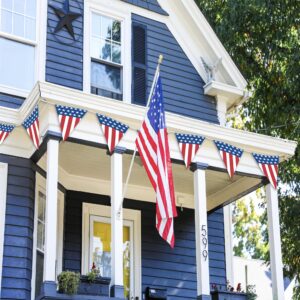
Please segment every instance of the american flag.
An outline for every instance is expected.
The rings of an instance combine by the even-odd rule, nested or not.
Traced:
[[[58,116],[64,142],[67,139],[71,133],[79,123],[82,118],[83,118],[87,111],[86,110],[70,107],[58,105],[56,105],[56,109]]]
[[[239,148],[233,146],[219,141],[214,141],[218,149],[229,174],[230,177],[233,177],[241,157],[243,153],[243,150]]]
[[[275,189],[277,188],[278,165],[279,163],[279,156],[275,156],[265,155],[253,153],[253,156],[261,169],[263,172]]]
[[[189,167],[201,144],[202,144],[205,138],[201,136],[186,134],[175,134],[177,140],[183,157],[183,159],[187,168]]]
[[[2,144],[6,138],[7,138],[10,133],[14,128],[14,126],[10,125],[0,124],[0,144]]]
[[[163,101],[162,88],[160,76],[158,75],[148,112],[136,139],[136,145],[151,183],[156,193],[156,227],[161,237],[169,243],[172,248],[174,247],[175,240],[173,224],[173,218],[177,216],[172,170],[171,165],[170,152],[168,142],[168,136],[165,119],[165,115]]]
[[[39,111],[38,106],[36,106],[31,114],[23,123],[23,125],[30,137],[34,144],[36,148],[39,148]]]
[[[110,151],[112,153],[114,149],[118,144],[119,143],[129,127],[128,126],[109,117],[99,114],[97,114],[98,119],[100,123],[107,143]]]

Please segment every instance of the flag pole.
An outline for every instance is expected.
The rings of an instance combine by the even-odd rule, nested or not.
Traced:
[[[145,118],[148,111],[148,109],[152,96],[155,85],[156,84],[158,75],[160,70],[160,66],[163,60],[163,56],[164,55],[160,54],[158,60],[158,62],[154,77],[150,91],[148,98],[146,108],[145,106],[145,111],[143,120],[143,122]],[[131,161],[127,176],[123,192],[122,201],[118,210],[118,215],[120,216],[121,211],[125,197],[127,190],[130,177],[132,171],[133,165],[137,150],[137,149],[136,145],[135,148]]]

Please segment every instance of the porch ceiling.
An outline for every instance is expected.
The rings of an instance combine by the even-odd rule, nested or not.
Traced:
[[[66,189],[101,194],[110,195],[110,157],[107,153],[107,150],[70,142],[61,142],[59,152],[59,181]],[[244,193],[254,188],[261,183],[261,178],[257,177],[250,177],[239,175],[235,175],[233,179],[229,178],[228,174],[220,170],[212,170],[208,169],[206,173],[208,198],[207,203],[208,210],[212,210],[229,202],[235,199]],[[155,200],[155,195],[139,157],[136,157],[129,183],[126,197],[131,199],[154,202]],[[193,173],[185,168],[184,164],[172,163],[174,179],[175,190],[178,206],[180,201],[183,207],[194,208],[193,189]],[[125,182],[132,156],[128,154],[123,154],[123,182]],[[46,171],[46,153],[39,161],[39,166]]]

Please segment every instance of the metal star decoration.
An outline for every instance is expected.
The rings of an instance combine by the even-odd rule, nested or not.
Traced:
[[[52,8],[59,19],[59,21],[54,31],[54,33],[56,33],[62,29],[64,27],[65,27],[71,36],[75,39],[73,26],[72,22],[81,16],[81,14],[70,11],[70,9],[69,0],[65,0],[63,4],[63,8],[58,7],[50,4],[48,5]]]

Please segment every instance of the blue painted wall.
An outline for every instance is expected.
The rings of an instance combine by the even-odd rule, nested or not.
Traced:
[[[71,37],[65,28],[58,32],[54,33],[55,28],[59,20],[51,7],[48,7],[47,47],[46,50],[46,81],[72,88],[82,90],[83,84],[83,0],[70,0],[70,10],[76,13],[80,13],[82,16],[72,22],[75,35],[75,40]],[[62,7],[63,0],[49,0],[49,4],[59,7]]]
[[[20,107],[25,99],[20,97],[10,95],[2,93],[0,93],[0,106],[11,108],[15,109]]]
[[[130,200],[125,200],[124,207],[141,211],[142,229],[142,280],[143,292],[147,286],[163,287],[168,289],[169,300],[176,299],[195,299],[197,294],[196,289],[196,269],[194,219],[194,211],[189,209],[184,209],[183,212],[179,211],[179,216],[175,222],[175,227],[176,245],[173,250],[160,238],[155,228],[155,204]],[[68,191],[66,196],[65,219],[64,246],[64,269],[80,272],[81,268],[82,228],[82,203],[87,202],[105,205],[110,205],[110,197],[83,193]],[[209,215],[208,230],[210,263],[210,282],[225,286],[226,285],[224,243],[223,214],[221,210]]]
[[[158,0],[146,0],[148,1],[142,0],[122,0],[122,1],[135,5],[160,14],[164,15],[168,15],[161,7],[157,1]]]
[[[5,227],[3,267],[2,278],[2,288],[1,299],[23,299],[29,300],[31,296],[32,253],[33,235],[34,203],[35,174],[31,160],[8,156],[0,155],[0,162],[4,162],[8,163],[8,176],[7,197]]]
[[[178,114],[203,120],[214,123],[218,123],[215,98],[205,95],[203,90],[204,82],[174,37],[165,24],[146,18],[133,14],[131,19],[136,23],[144,25],[147,29],[147,66],[148,94],[149,94],[156,67],[159,54],[163,54],[164,58],[161,68],[161,72],[165,105],[166,110]]]

